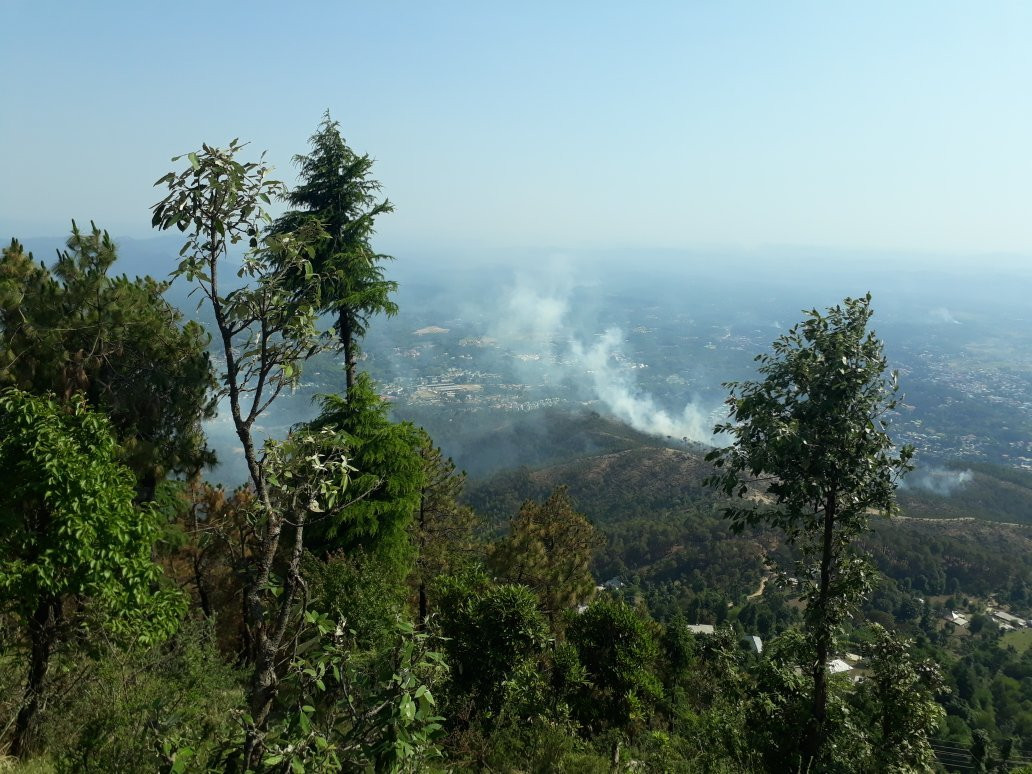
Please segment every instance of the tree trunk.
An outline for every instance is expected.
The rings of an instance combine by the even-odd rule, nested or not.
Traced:
[[[425,629],[426,623],[428,616],[428,604],[425,580],[421,578],[418,591],[418,599],[419,607],[418,616],[419,630]]]
[[[194,573],[194,581],[198,591],[199,600],[202,611],[206,619],[211,619],[213,616],[213,612],[206,582],[205,582],[200,552],[199,550],[194,554],[192,562]]]
[[[300,573],[304,545],[303,541],[305,516],[299,515],[294,536],[294,542],[274,620],[261,622],[255,642],[256,656],[249,694],[249,706],[252,722],[246,734],[244,752],[244,771],[251,770],[255,765],[264,745],[264,735],[281,679],[276,667],[282,658],[281,652],[286,637],[292,609],[299,585],[303,585]]]
[[[429,491],[425,486],[421,488],[419,510],[417,522],[418,534],[419,555],[416,560],[419,575],[418,600],[418,625],[420,630],[424,629],[428,615],[428,605],[426,591],[426,570],[424,555],[427,542],[426,527],[426,500]]]
[[[158,476],[154,469],[149,467],[140,478],[137,485],[137,494],[136,499],[138,503],[144,504],[153,502],[155,498],[158,481]]]
[[[813,693],[812,712],[804,743],[802,767],[803,772],[815,772],[826,733],[828,668],[827,664],[832,648],[832,629],[828,614],[831,579],[834,559],[833,546],[835,517],[837,512],[836,493],[828,493],[824,508],[824,516],[818,596],[814,617],[815,661],[813,668]]]
[[[41,602],[30,619],[29,625],[31,649],[29,669],[23,701],[15,722],[13,739],[8,753],[15,757],[21,757],[28,748],[34,731],[43,693],[45,680],[57,633],[57,627],[60,617],[60,601],[56,598],[47,598]]]
[[[354,387],[356,370],[357,358],[353,326],[346,310],[340,310],[338,318],[338,330],[344,354],[346,385],[346,395],[350,395],[351,391]]]

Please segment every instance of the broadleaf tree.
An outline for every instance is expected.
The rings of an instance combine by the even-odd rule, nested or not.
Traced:
[[[866,664],[869,674],[854,695],[862,716],[867,715],[866,729],[872,737],[874,754],[872,769],[897,774],[933,770],[936,761],[935,754],[930,742],[947,713],[936,697],[947,690],[939,666],[931,660],[915,658],[911,640],[893,635],[877,624],[874,628],[874,642],[870,645]]]
[[[889,414],[896,408],[897,376],[888,372],[882,342],[867,328],[872,312],[869,295],[848,299],[822,313],[812,309],[804,320],[774,342],[771,352],[757,356],[761,380],[729,383],[729,421],[716,426],[715,432],[731,437],[732,443],[707,455],[717,468],[707,482],[728,496],[738,495],[724,510],[733,530],[740,533],[747,525],[767,525],[783,532],[789,543],[798,548],[801,558],[794,571],[807,604],[805,619],[811,650],[809,665],[813,685],[811,715],[806,728],[800,767],[805,771],[817,770],[827,736],[828,662],[832,656],[840,627],[869,589],[873,571],[867,560],[852,548],[855,541],[868,531],[871,513],[890,515],[896,512],[895,491],[899,478],[911,468],[912,447],[896,447],[888,434]]]
[[[150,505],[136,506],[133,473],[119,462],[120,452],[106,417],[88,409],[82,397],[65,402],[9,388],[0,393],[0,613],[10,615],[24,626],[30,648],[24,697],[14,725],[10,754],[21,755],[29,740],[43,699],[51,657],[58,643],[72,633],[83,635],[87,610],[113,634],[149,645],[175,632],[185,608],[181,594],[160,584],[161,571],[150,555],[161,531],[160,517]]]
[[[349,482],[350,470],[342,437],[330,429],[320,432],[301,431],[259,452],[255,424],[280,394],[298,383],[304,362],[325,347],[326,337],[318,324],[322,285],[311,264],[314,247],[325,235],[316,222],[308,222],[294,232],[269,234],[266,205],[285,191],[282,184],[269,178],[270,168],[264,161],[242,162],[236,158],[243,145],[235,139],[224,149],[207,145],[186,155],[186,169],[163,176],[155,185],[166,186],[168,194],[153,207],[152,225],[164,230],[175,227],[186,235],[178,268],[172,273],[194,283],[213,313],[224,364],[222,378],[231,420],[241,444],[254,495],[254,552],[246,572],[244,607],[248,657],[252,670],[248,693],[250,715],[242,757],[245,770],[257,760],[288,654],[290,624],[296,617],[295,603],[302,586],[301,568],[306,526],[314,519],[332,519],[345,504],[340,495]],[[225,280],[235,250],[242,242],[247,247],[236,273],[244,282],[233,286]],[[293,281],[298,275],[307,278],[303,284]]]

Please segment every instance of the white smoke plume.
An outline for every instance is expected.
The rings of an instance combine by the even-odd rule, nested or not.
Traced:
[[[959,325],[963,324],[954,317],[947,307],[939,307],[931,310],[930,314],[931,318],[936,322],[947,324]]]
[[[521,275],[507,293],[500,314],[496,316],[493,333],[495,337],[513,344],[520,342],[539,344],[561,334],[570,308],[569,299],[574,287],[572,277],[564,264],[558,264],[548,273],[534,279]]]
[[[533,277],[519,276],[501,304],[491,335],[518,351],[524,348],[542,353],[545,343],[551,345],[548,354],[554,356],[553,370],[558,369],[565,378],[571,379],[595,398],[614,416],[639,431],[658,436],[704,443],[713,443],[712,426],[724,416],[705,409],[694,401],[688,402],[680,413],[669,411],[659,406],[653,396],[640,390],[634,377],[634,364],[627,363],[622,350],[624,335],[620,328],[611,325],[589,345],[584,344],[585,332],[595,328],[584,309],[574,309],[571,297],[577,285],[569,265],[560,260],[547,271]]]
[[[680,415],[673,415],[658,406],[651,395],[638,392],[630,371],[620,367],[618,356],[624,334],[617,328],[609,328],[592,346],[586,347],[578,340],[571,341],[570,352],[574,361],[584,368],[596,396],[615,416],[641,432],[678,439],[685,438],[698,442],[709,442],[712,438],[712,422],[696,403],[688,403]]]
[[[923,489],[937,495],[947,497],[965,486],[974,479],[974,473],[970,470],[954,470],[938,467],[930,467],[916,470],[907,476],[902,483],[903,488]]]

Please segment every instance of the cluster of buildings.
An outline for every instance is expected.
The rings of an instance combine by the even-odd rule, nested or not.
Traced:
[[[1002,631],[1013,631],[1018,629],[1029,628],[1032,624],[1029,620],[1018,617],[997,608],[987,607],[986,612]],[[961,628],[966,627],[971,623],[970,615],[952,610],[944,612],[943,619],[947,622]]]

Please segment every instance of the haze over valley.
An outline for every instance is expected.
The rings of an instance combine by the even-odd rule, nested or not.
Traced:
[[[336,774],[340,772],[542,774],[1032,774],[1032,100],[1032,4],[1016,2],[543,3],[137,3],[63,4],[2,0],[0,61],[0,477],[0,774]]]

